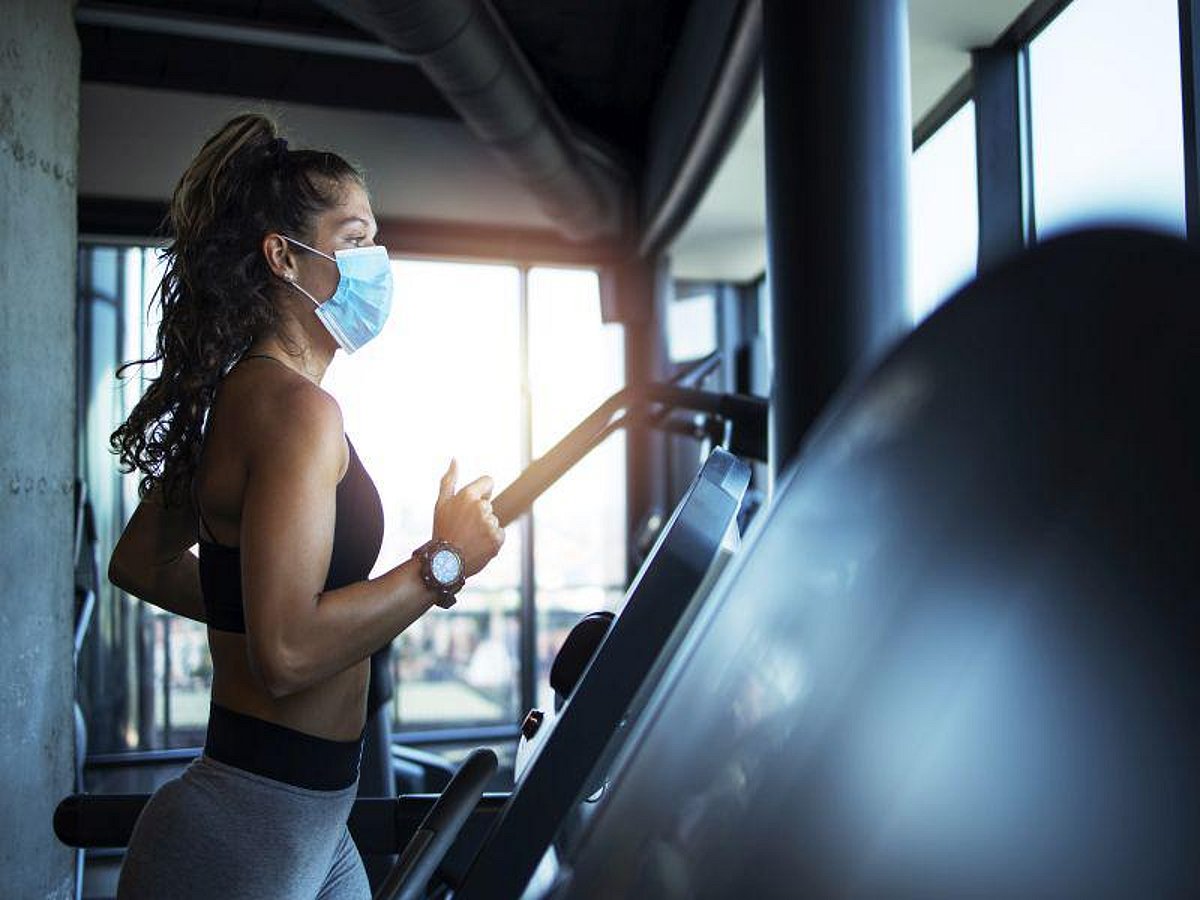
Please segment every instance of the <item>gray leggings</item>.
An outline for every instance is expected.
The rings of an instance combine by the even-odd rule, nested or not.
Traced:
[[[117,900],[141,900],[145,898],[280,900],[369,900],[371,893],[363,863],[345,825],[355,799],[357,783],[338,790],[314,790],[265,777],[202,755],[178,777],[163,784],[150,800],[135,826],[120,875]]]

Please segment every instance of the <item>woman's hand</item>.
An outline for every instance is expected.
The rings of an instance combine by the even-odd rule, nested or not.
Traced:
[[[434,515],[433,537],[450,543],[463,554],[464,576],[469,577],[480,571],[498,552],[504,542],[505,534],[492,510],[490,499],[494,483],[490,476],[483,476],[456,493],[457,463],[453,459],[441,480]]]

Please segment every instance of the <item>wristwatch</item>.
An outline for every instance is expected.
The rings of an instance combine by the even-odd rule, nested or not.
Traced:
[[[413,552],[413,557],[420,561],[420,571],[423,582],[439,596],[435,603],[442,608],[450,608],[455,604],[457,592],[462,588],[465,582],[465,571],[461,553],[451,543],[434,539],[424,544]]]

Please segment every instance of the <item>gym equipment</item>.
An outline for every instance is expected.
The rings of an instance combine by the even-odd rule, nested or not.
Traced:
[[[573,627],[557,653],[549,674],[549,682],[554,692],[555,712],[559,710],[570,695],[616,618],[612,612],[605,610],[591,613],[585,616]]]
[[[1196,896],[1200,891],[1195,852],[1200,842],[1200,552],[1200,253],[1175,239],[1130,231],[1103,231],[1053,240],[978,279],[912,334],[864,380],[843,390],[817,426],[672,660],[609,770],[609,786],[588,826],[560,854],[556,880],[530,897],[1033,897]]]
[[[748,465],[718,447],[711,454],[667,524],[597,648],[554,720],[540,726],[546,733],[461,883],[456,885],[455,897],[516,896],[536,867],[563,816],[569,812],[597,759],[655,665],[671,655],[672,640],[686,632],[703,598],[706,578],[729,557],[721,549],[736,532],[736,515],[750,478]]]
[[[531,708],[522,724],[514,764],[514,780],[520,783],[528,766],[553,727],[553,719],[572,692],[576,684],[593,657],[615,618],[613,612],[602,610],[585,615],[570,631],[556,655],[549,674],[549,681],[553,691],[554,709],[550,712]]]
[[[375,894],[373,900],[416,900],[422,893],[482,796],[487,783],[497,768],[497,756],[490,749],[477,749],[468,757],[429,811],[404,849],[395,865]]]
[[[715,438],[713,443],[740,457],[761,461],[767,460],[767,428],[768,400],[756,396],[716,393],[665,383],[652,383],[643,386],[624,388],[607,399],[544,455],[533,461],[519,477],[493,500],[493,510],[502,525],[507,525],[532,506],[535,500],[593,449],[618,430],[636,424],[643,424],[699,438]],[[705,413],[702,424],[671,418],[679,410]]]

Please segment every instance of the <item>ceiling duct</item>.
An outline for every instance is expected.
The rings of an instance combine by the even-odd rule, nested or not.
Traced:
[[[318,0],[323,6],[378,38],[381,42],[414,60],[473,132],[516,172],[564,235],[576,241],[618,238],[622,231],[625,193],[621,176],[596,153],[578,143],[488,0]]]

